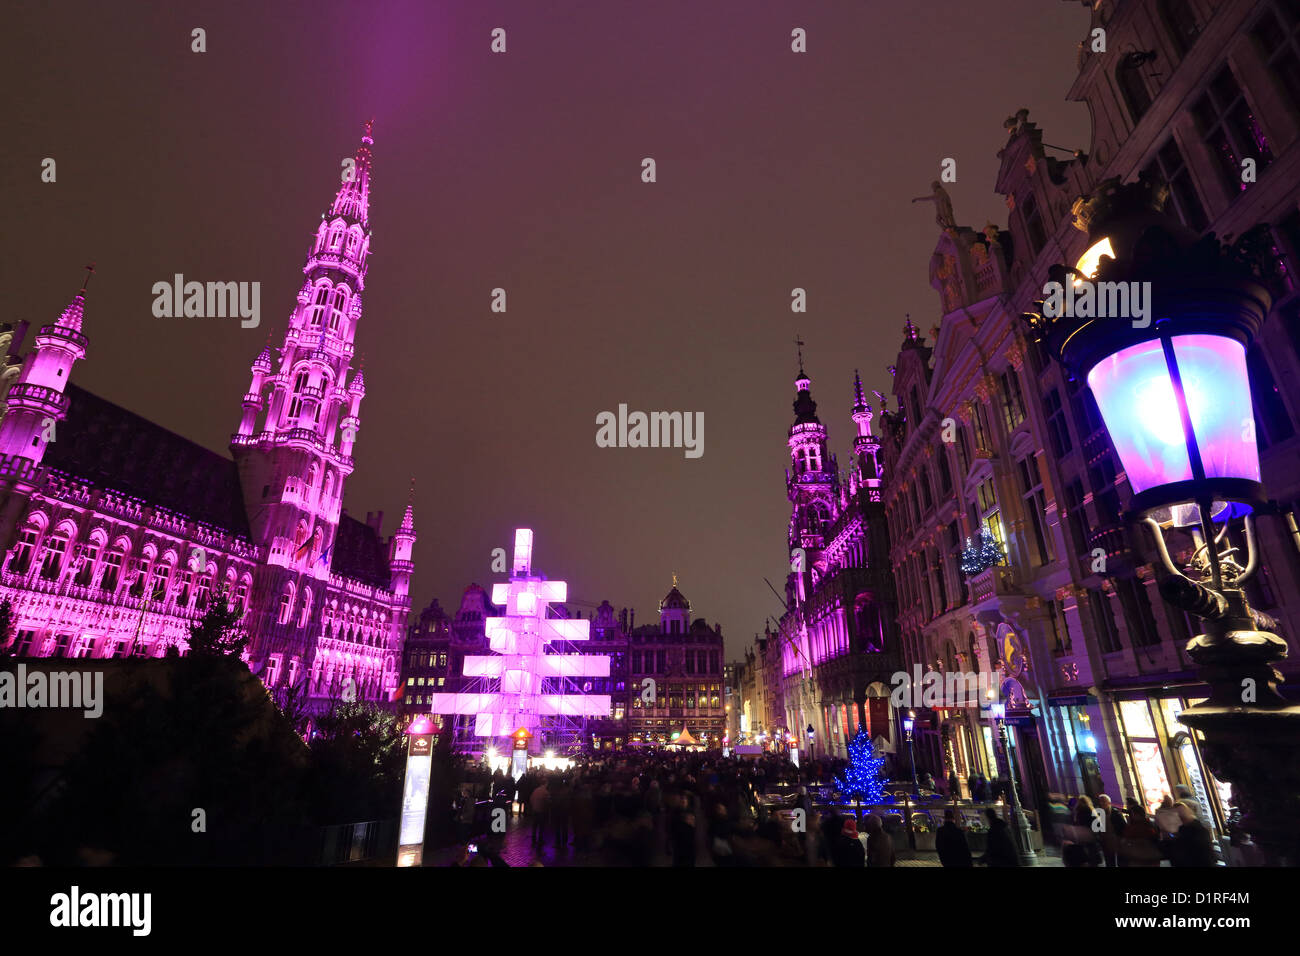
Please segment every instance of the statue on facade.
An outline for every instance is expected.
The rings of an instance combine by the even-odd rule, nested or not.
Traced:
[[[956,230],[956,223],[952,203],[950,197],[940,181],[936,180],[931,183],[932,194],[928,196],[917,197],[912,199],[912,203],[921,202],[934,202],[936,213],[935,220],[942,230]]]

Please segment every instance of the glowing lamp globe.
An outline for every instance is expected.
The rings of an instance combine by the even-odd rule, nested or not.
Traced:
[[[1123,347],[1098,361],[1085,375],[1134,493],[1134,507],[1140,511],[1210,495],[1224,500],[1257,501],[1262,497],[1260,468],[1244,343],[1232,336],[1207,333],[1173,334],[1171,329],[1155,338]]]
[[[1052,282],[1090,284],[1098,302],[1125,303],[1120,309],[1078,308],[1071,314],[1049,314],[1047,307],[1025,317],[1038,338],[1074,377],[1087,383],[1133,492],[1132,510],[1178,526],[1200,522],[1199,502],[1212,502],[1211,515],[1242,513],[1264,501],[1246,354],[1271,307],[1272,298],[1263,280],[1266,256],[1244,237],[1229,249],[1211,234],[1202,238],[1163,212],[1169,188],[1153,179],[1124,184],[1108,179],[1073,208],[1075,226],[1088,234],[1088,246],[1071,271],[1057,265],[1050,272]]]

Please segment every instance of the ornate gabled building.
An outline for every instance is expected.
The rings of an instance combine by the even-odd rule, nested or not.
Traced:
[[[870,428],[874,410],[866,403],[860,378],[856,379],[852,418],[856,427],[853,462],[845,479],[838,474],[836,458],[827,453],[827,428],[818,420],[809,378],[801,367],[795,382],[794,421],[787,435],[792,467],[785,477],[791,509],[788,542],[791,569],[786,582],[786,611],[767,644],[779,651],[780,692],[763,695],[781,703],[781,726],[767,728],[769,733],[796,737],[799,747],[807,747],[809,727],[813,732],[813,753],[847,756],[847,745],[859,726],[865,727],[880,747],[891,752],[897,738],[888,704],[890,677],[900,668],[895,622],[896,610],[881,492],[885,473],[878,440]]]
[[[691,620],[692,606],[676,586],[676,580],[659,605],[660,623],[629,628],[627,640],[628,743],[637,746],[672,744],[675,734],[685,730],[704,747],[719,749],[727,729],[723,697],[724,648],[721,625],[709,626],[703,618]]]
[[[907,415],[891,415],[886,431],[892,481],[887,494],[908,661],[933,669],[996,670],[1010,714],[1011,757],[1027,806],[1039,806],[1051,792],[1137,797],[1151,807],[1180,784],[1190,788],[1221,835],[1234,808],[1230,790],[1213,779],[1180,712],[1207,693],[1185,648],[1200,625],[1160,597],[1152,538],[1126,514],[1132,491],[1088,388],[1051,362],[1021,319],[1041,298],[1053,263],[1077,264],[1088,242],[1074,222],[1074,202],[1110,179],[1167,184],[1167,209],[1192,230],[1238,236],[1259,223],[1267,224],[1281,279],[1274,284],[1274,308],[1247,357],[1263,480],[1284,514],[1300,500],[1300,396],[1300,94],[1292,64],[1300,61],[1300,18],[1293,5],[1272,0],[1098,0],[1080,25],[1079,72],[1067,98],[1087,104],[1093,126],[1090,147],[1057,157],[1024,109],[1008,119],[995,190],[1006,199],[1008,227],[974,232],[946,219],[930,265],[941,306],[932,349],[910,327],[898,358],[894,389]],[[1294,695],[1300,557],[1280,516],[1260,516],[1261,572],[1248,587],[1251,603],[1276,619],[1293,652],[1281,668]],[[917,760],[937,774],[992,770],[991,727],[970,713],[936,714]],[[1001,563],[977,561],[959,572],[965,539],[987,526],[1005,554]],[[1093,48],[1098,29],[1105,33],[1107,53]],[[1176,543],[1185,558],[1194,546],[1189,538]]]
[[[316,712],[338,697],[385,701],[395,688],[406,620],[415,531],[411,505],[387,542],[381,536],[382,511],[363,522],[350,517],[341,507],[359,427],[365,380],[353,362],[370,246],[371,137],[369,124],[354,157],[355,173],[337,191],[305,260],[303,281],[280,348],[264,348],[254,364],[230,458],[216,454],[69,383],[73,365],[87,354],[85,285],[56,321],[40,330],[7,392],[0,427],[0,535],[7,549],[0,570],[0,595],[14,605],[16,651],[22,655],[91,657],[158,656],[173,646],[184,652],[189,630],[219,587],[242,609],[249,665],[273,691],[296,686]],[[13,350],[21,337],[11,330],[5,343]],[[12,355],[3,373],[7,385],[15,363]]]

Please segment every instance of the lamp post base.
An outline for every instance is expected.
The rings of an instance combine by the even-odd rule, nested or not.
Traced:
[[[1216,779],[1232,784],[1233,797],[1241,810],[1243,829],[1252,836],[1269,865],[1300,865],[1300,764],[1296,759],[1300,741],[1300,705],[1289,704],[1276,689],[1282,678],[1272,664],[1286,655],[1286,643],[1268,631],[1230,630],[1220,636],[1199,635],[1188,644],[1188,653],[1201,667],[1201,676],[1212,688],[1209,699],[1181,713],[1179,721],[1203,735],[1199,748]]]
[[[1013,818],[1016,835],[1018,857],[1020,866],[1025,867],[1038,866],[1038,857],[1033,848],[1032,833],[1027,817],[1018,806],[1013,812]]]

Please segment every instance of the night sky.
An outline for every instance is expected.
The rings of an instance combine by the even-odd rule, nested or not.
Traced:
[[[491,583],[490,550],[510,546],[517,525],[536,529],[535,567],[569,583],[574,600],[634,607],[639,623],[651,621],[675,571],[696,615],[722,624],[732,658],[780,607],[762,577],[782,588],[788,508],[783,479],[796,364],[794,335],[802,335],[815,400],[843,465],[851,444],[852,369],[861,367],[866,387],[886,391],[906,312],[927,335],[940,304],[926,273],[937,235],[932,203],[921,204],[944,156],[957,159],[957,182],[949,187],[960,223],[1006,225],[1006,206],[992,191],[1005,117],[1026,106],[1051,144],[1088,147],[1087,108],[1065,100],[1089,13],[1079,2],[931,0],[901,3],[743,0],[396,3],[37,3],[7,4],[4,143],[3,320],[53,321],[96,261],[84,326],[91,346],[73,381],[204,445],[223,452],[238,424],[250,366],[271,331],[281,341],[310,238],[369,117],[375,118],[372,254],[356,348],[365,358],[367,392],[345,505],[355,517],[381,508],[390,534],[416,477],[415,609],[436,595],[451,612],[468,582]],[[179,272],[196,281],[261,281],[262,326],[244,330],[236,319],[154,318],[152,285]],[[628,408],[704,412],[704,456],[688,461],[680,449],[597,449],[596,414]],[[808,290],[808,314],[790,313],[790,290]],[[507,53],[489,52],[492,28],[507,29]],[[506,288],[508,313],[490,312],[490,291]],[[808,53],[790,52],[792,28],[807,30]],[[641,183],[642,158],[657,160],[658,183]],[[192,28],[207,30],[207,53],[190,52]],[[57,183],[39,181],[43,158],[57,160]]]

